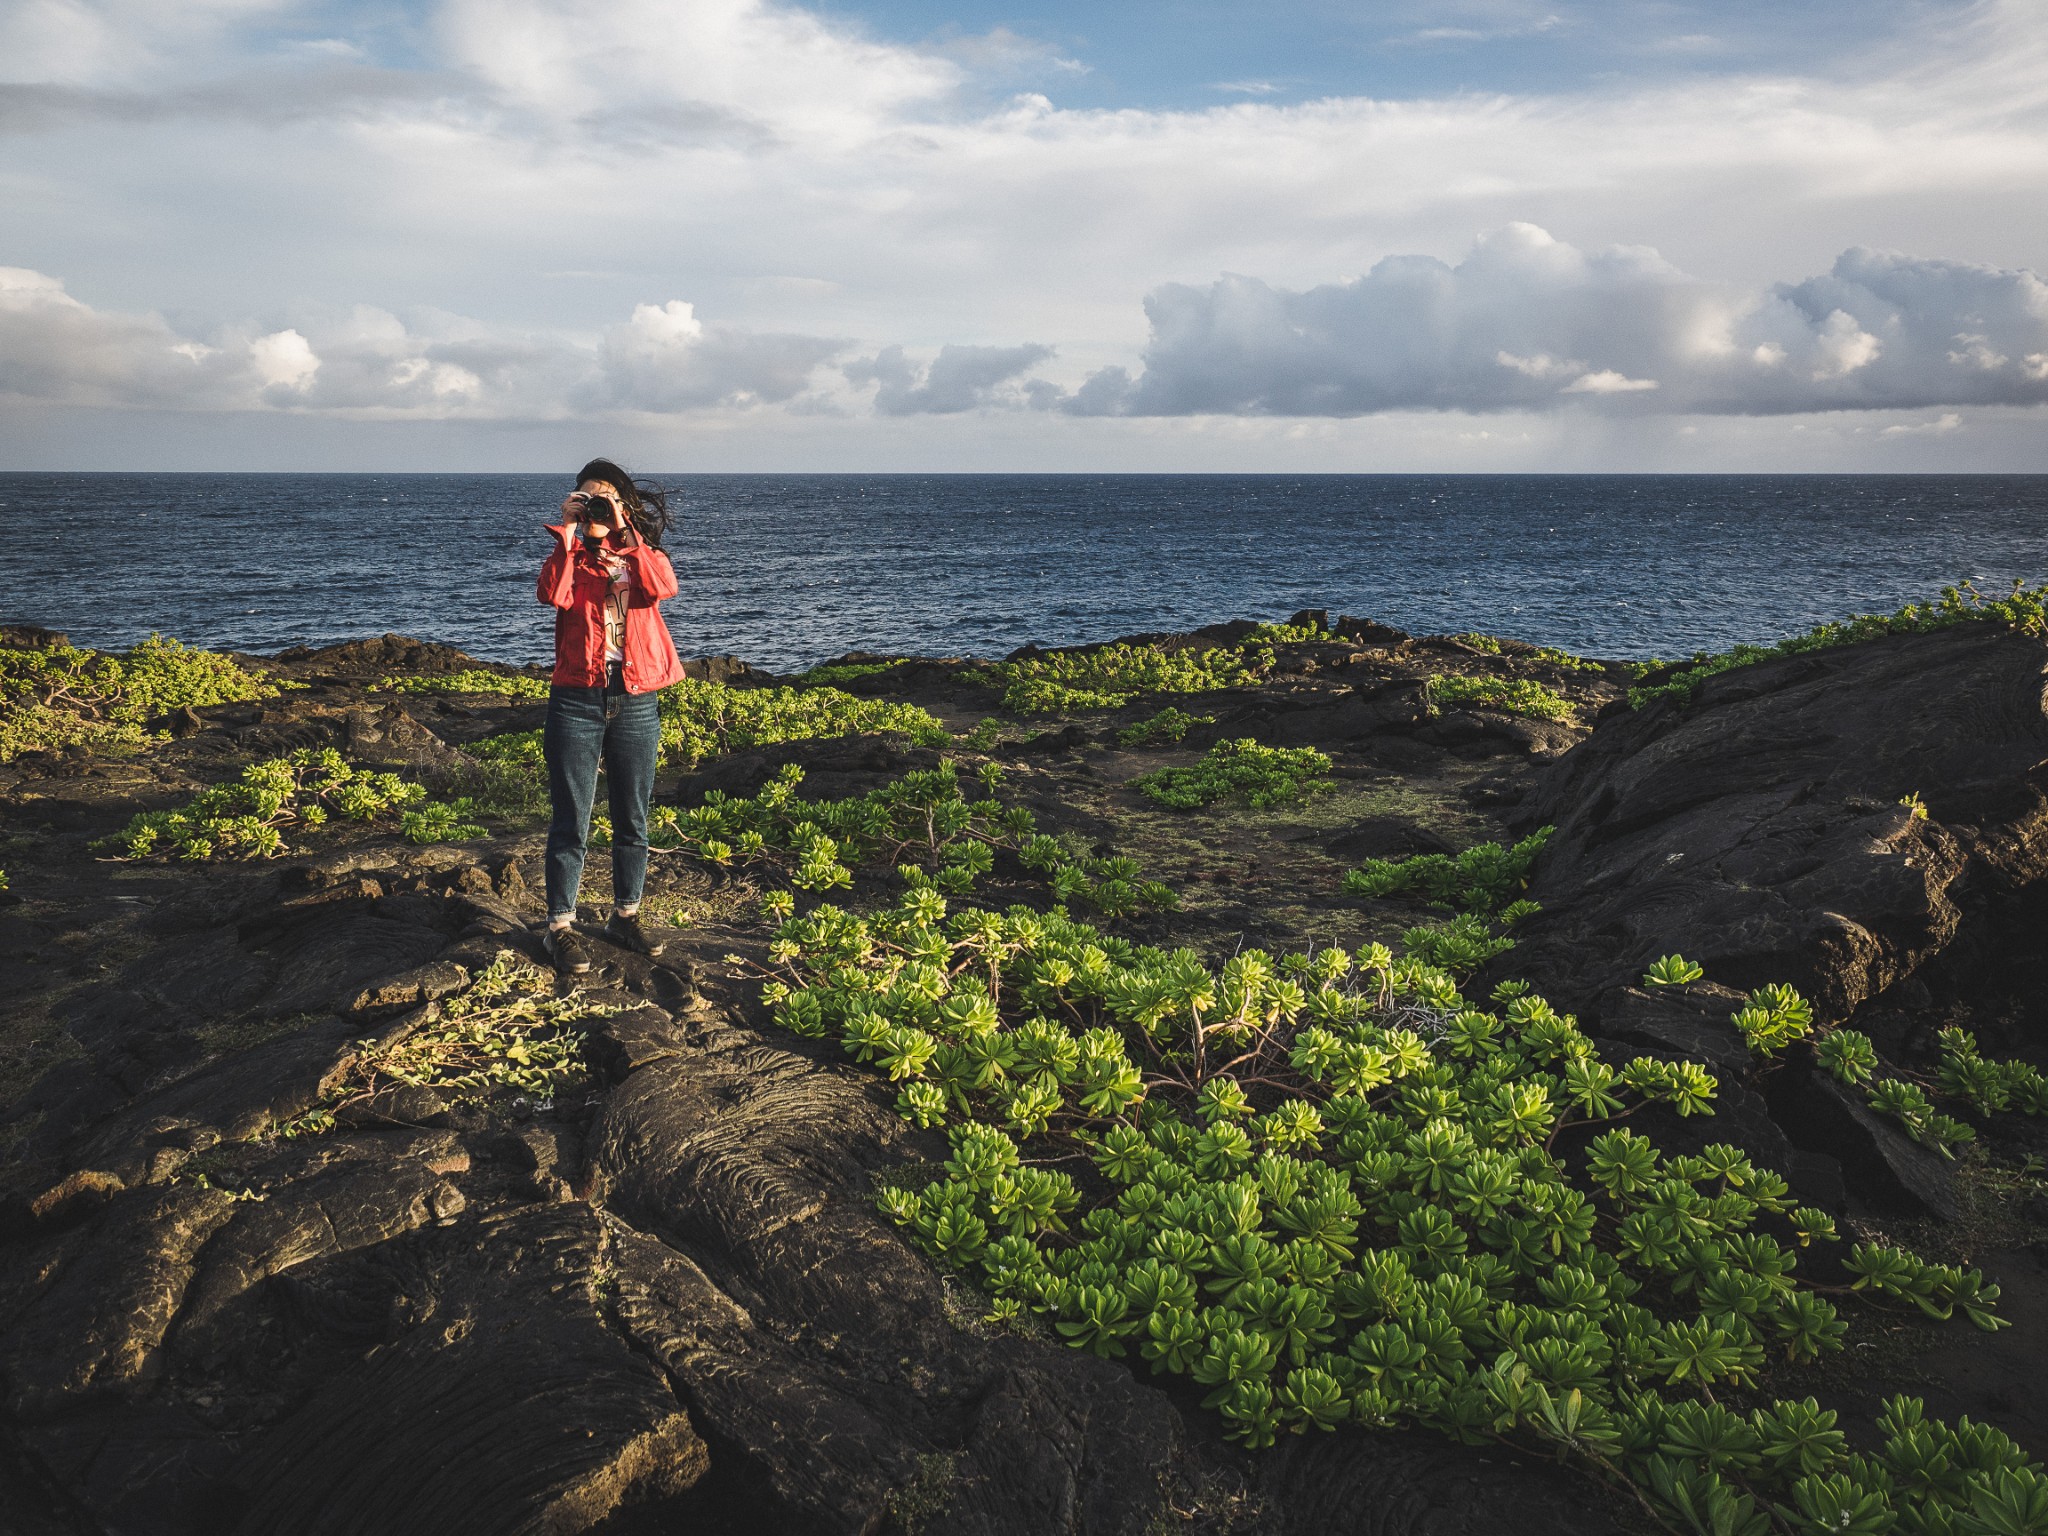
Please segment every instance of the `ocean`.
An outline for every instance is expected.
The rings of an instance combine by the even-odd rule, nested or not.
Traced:
[[[681,522],[668,541],[683,589],[665,610],[683,654],[731,654],[790,671],[851,650],[997,656],[1027,642],[1051,645],[1325,607],[1423,633],[1482,630],[1608,658],[1677,657],[1742,641],[1768,641],[1851,612],[1893,609],[1966,577],[1989,589],[2048,578],[2048,476],[909,475],[678,475]],[[204,646],[261,652],[395,631],[451,643],[482,657],[528,663],[550,654],[550,618],[531,590],[566,475],[0,474],[0,622],[42,623],[92,647],[127,646],[155,632]]]

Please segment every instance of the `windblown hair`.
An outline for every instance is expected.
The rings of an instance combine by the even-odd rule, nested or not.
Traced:
[[[576,475],[577,486],[592,480],[607,481],[619,491],[627,513],[640,537],[658,550],[662,545],[662,536],[673,526],[674,516],[669,505],[670,491],[655,482],[635,479],[612,460],[597,457],[586,464]]]

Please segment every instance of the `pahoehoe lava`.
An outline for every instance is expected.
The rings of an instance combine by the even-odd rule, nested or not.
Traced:
[[[877,1178],[946,1155],[943,1136],[907,1125],[878,1075],[778,1027],[726,956],[763,947],[726,874],[657,855],[651,901],[691,915],[655,961],[596,946],[583,1076],[551,1102],[387,1091],[318,1134],[283,1136],[365,1052],[428,1027],[506,952],[540,964],[537,832],[420,845],[351,828],[270,861],[169,863],[104,859],[94,842],[260,757],[311,746],[431,776],[478,738],[538,724],[534,702],[371,690],[378,679],[485,666],[447,647],[390,637],[274,659],[282,696],[182,710],[149,752],[31,751],[0,767],[10,905],[0,908],[10,1099],[0,1121],[0,1525],[18,1532],[371,1536],[602,1532],[985,1533],[1615,1533],[1645,1528],[1632,1501],[1527,1451],[1412,1432],[1289,1435],[1264,1452],[1235,1448],[1186,1384],[979,1321],[980,1306],[876,1211]],[[1765,1071],[1728,1019],[1743,989],[1783,980],[1897,1061],[1929,1060],[1938,1027],[1970,1027],[1989,1051],[2048,1064],[2048,644],[1993,623],[1776,658],[1708,679],[1692,700],[1628,708],[1621,668],[1556,668],[1534,652],[1341,620],[1327,639],[1285,643],[1259,680],[1173,701],[1201,717],[1180,744],[1122,745],[1117,732],[1161,703],[1100,712],[986,749],[1045,828],[1132,855],[1185,896],[1181,910],[1120,918],[1123,934],[1207,951],[1361,943],[1385,925],[1339,883],[1363,859],[1445,850],[1555,825],[1529,892],[1542,906],[1494,970],[1528,978],[1602,1043],[1714,1065],[1724,1083],[1711,1121],[1650,1116],[1665,1143],[1732,1142],[1849,1227],[1946,1244],[2003,1284],[2008,1333],[1889,1324],[1872,1359],[1830,1366],[1829,1391],[1851,1420],[1901,1386],[2048,1454],[2048,1198],[1980,1189],[1838,1085],[1799,1047]],[[1172,817],[1130,790],[1132,776],[1241,736],[1328,753],[1333,787],[1273,812]],[[741,749],[662,777],[663,804],[752,793],[793,762],[814,798],[862,793],[942,753],[886,733]],[[925,658],[849,679],[853,694],[921,705],[962,733],[992,707],[966,663]],[[1450,668],[1540,678],[1574,707],[1550,721],[1431,700],[1427,679]],[[2041,1124],[2002,1116],[1982,1133],[2019,1157],[2048,1151]],[[1705,966],[1704,983],[1646,990],[1645,966],[1676,950]],[[723,657],[691,670],[741,685],[776,681]]]

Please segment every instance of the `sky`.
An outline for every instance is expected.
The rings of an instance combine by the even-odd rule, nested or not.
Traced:
[[[0,469],[552,470],[600,452],[651,470],[866,471],[2048,471],[2048,4],[2041,0],[1679,3],[1675,0],[1266,0],[830,0],[0,0]]]

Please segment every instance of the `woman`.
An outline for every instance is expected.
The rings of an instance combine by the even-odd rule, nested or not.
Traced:
[[[633,479],[611,461],[597,458],[579,472],[576,489],[562,502],[562,522],[547,529],[556,542],[538,577],[538,597],[555,608],[555,662],[543,740],[552,811],[544,865],[549,918],[544,944],[559,973],[587,972],[590,958],[573,925],[600,760],[608,778],[612,830],[613,910],[602,937],[623,948],[651,957],[659,951],[638,920],[648,858],[647,821],[659,746],[658,693],[684,674],[657,604],[678,591],[673,566],[659,544],[672,519],[662,489]]]

